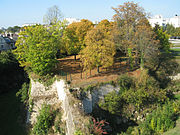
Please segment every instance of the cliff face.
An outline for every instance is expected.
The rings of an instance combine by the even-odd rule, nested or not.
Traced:
[[[52,105],[59,104],[59,102],[61,106],[60,106],[63,110],[63,118],[62,118],[66,123],[66,135],[73,135],[75,131],[75,129],[80,127],[85,129],[85,125],[83,124],[82,120],[84,120],[83,113],[79,108],[83,108],[80,106],[83,105],[79,102],[76,102],[73,98],[69,92],[68,87],[64,80],[57,81],[57,80],[48,88],[46,87],[42,84],[31,79],[31,97],[30,97],[33,103],[32,110],[32,112],[28,112],[27,124],[28,123],[29,123],[33,125],[36,121],[36,117],[37,117],[41,108],[42,104],[48,104]]]
[[[119,91],[119,87],[115,87],[109,84],[106,84],[104,85],[94,89],[92,92],[87,92],[86,94],[86,98],[85,98],[82,100],[84,112],[86,113],[90,113],[94,110],[93,109],[95,106],[99,101],[99,100],[103,100],[105,95],[115,90],[115,91]]]
[[[36,121],[36,118],[39,113],[39,111],[41,108],[42,104],[48,104],[53,105],[59,103],[60,101],[58,97],[57,89],[56,84],[57,83],[53,83],[47,90],[47,87],[46,87],[42,84],[33,80],[32,78],[31,80],[31,89],[30,98],[32,101],[32,113],[31,111],[30,116],[28,122],[33,125]]]
[[[63,110],[63,115],[62,119],[66,122],[66,135],[73,135],[77,128],[84,132],[88,134],[89,130],[87,126],[89,122],[89,117],[83,114],[86,113],[90,113],[92,112],[94,107],[99,100],[104,98],[104,94],[105,95],[114,90],[118,90],[120,88],[107,84],[104,85],[94,89],[90,94],[90,91],[86,93],[86,97],[82,100],[78,100],[72,96],[72,95],[69,91],[69,87],[65,82],[64,80],[55,81],[49,88],[46,87],[42,84],[31,79],[31,92],[30,97],[33,103],[32,110],[32,112],[28,112],[29,116],[27,122],[33,125],[36,121],[36,117],[37,117],[41,108],[42,104],[47,104],[54,105],[58,104],[62,106],[60,106]]]

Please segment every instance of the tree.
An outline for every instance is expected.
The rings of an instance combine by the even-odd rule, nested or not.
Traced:
[[[176,28],[175,32],[175,36],[180,36],[180,27]]]
[[[149,59],[154,59],[155,56],[157,56],[159,51],[158,52],[159,42],[155,39],[154,34],[150,26],[146,25],[139,25],[136,30],[135,36],[136,40],[135,41],[136,45],[136,49],[139,55],[138,57],[140,58],[140,68],[143,69],[144,67],[144,62],[149,62]]]
[[[44,22],[51,25],[56,24],[59,20],[60,22],[61,17],[62,19],[62,14],[58,7],[59,6],[54,5],[53,7],[49,8],[43,19],[44,19]]]
[[[76,56],[80,51],[84,46],[85,48],[85,44],[84,40],[87,33],[87,32],[93,28],[93,24],[92,22],[88,20],[82,19],[81,22],[75,22],[71,24],[67,27],[65,32],[63,36],[64,43],[65,45],[65,49],[69,55],[73,55],[75,56],[75,60],[76,60]]]
[[[113,63],[114,62],[115,48],[114,42],[112,41],[112,37],[111,35],[107,35],[104,31],[105,30],[97,27],[88,32],[86,37],[85,40],[86,48],[85,48],[80,52],[81,56],[81,60],[84,68],[84,70],[90,70],[96,67],[97,67],[97,71],[99,74],[99,68],[100,66],[107,67],[111,66]]]
[[[21,28],[22,27],[16,26],[12,27],[9,27],[7,28],[7,32],[16,33],[14,32],[19,32]]]
[[[127,2],[123,4],[125,5],[119,5],[118,8],[113,8],[116,13],[114,16],[114,18],[116,26],[116,30],[115,41],[117,49],[118,49],[121,51],[125,51],[126,55],[128,55],[128,48],[133,48],[134,43],[133,42],[136,29],[137,25],[139,25],[141,21],[146,19],[147,14],[145,13],[143,8],[138,6],[138,4],[131,2]]]
[[[66,29],[63,35],[64,48],[65,52],[67,52],[68,55],[74,55],[74,59],[76,60],[76,56],[79,52],[81,50],[81,46],[79,42],[79,40],[76,33],[77,25],[79,24],[75,23],[73,23],[69,25]]]
[[[175,27],[173,25],[169,24],[167,24],[165,28],[166,33],[171,36],[176,36],[174,35],[175,33]]]
[[[58,38],[61,37],[60,34],[62,34],[63,29],[63,24],[59,24],[58,26],[53,26],[49,28],[47,28],[41,25],[34,26],[28,27],[23,31],[21,31],[19,35],[20,35],[16,43],[16,45],[17,49],[13,51],[17,58],[21,66],[26,67],[24,68],[28,71],[32,71],[37,74],[41,76],[44,75],[51,73],[54,68],[57,61],[56,58],[56,54],[58,49],[60,45],[59,46],[60,43]],[[56,28],[56,31],[52,30]],[[61,28],[58,27],[62,26]]]
[[[4,33],[4,32],[1,28],[0,30],[0,34]]]
[[[153,30],[156,34],[156,40],[159,40],[160,42],[160,48],[159,49],[163,50],[161,51],[169,52],[170,48],[169,35],[165,33],[167,32],[163,32],[163,29],[157,25],[156,25]]]

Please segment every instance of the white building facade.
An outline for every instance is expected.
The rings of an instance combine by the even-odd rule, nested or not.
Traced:
[[[157,15],[149,19],[149,22],[153,28],[155,25],[156,24],[157,24],[161,26],[167,26],[165,25],[170,24],[174,26],[175,28],[180,27],[180,16],[176,15],[174,17],[170,18],[163,18],[163,16],[161,15]]]
[[[72,18],[67,18],[63,19],[66,20],[68,24],[68,25],[73,23],[76,22],[80,22],[81,20],[80,19]]]

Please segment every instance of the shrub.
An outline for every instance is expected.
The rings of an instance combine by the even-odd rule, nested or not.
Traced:
[[[28,98],[29,100],[29,96],[28,92],[29,88],[29,84],[25,82],[22,86],[22,87],[16,94],[16,96],[19,96],[21,100],[21,102],[25,103],[26,105]]]
[[[105,110],[108,110],[110,113],[115,114],[119,114],[122,110],[122,106],[123,108],[124,101],[121,95],[119,93],[118,95],[116,91],[114,91],[109,93],[104,97],[104,101],[100,101],[99,106]]]
[[[92,128],[91,126],[93,135],[99,135],[108,134],[105,129],[103,129],[106,124],[110,124],[104,120],[99,121],[99,120],[94,119],[96,118],[92,118]]]
[[[174,106],[172,102],[169,102],[165,103],[162,107],[158,107],[154,112],[153,110],[152,114],[149,114],[146,119],[143,123],[139,125],[139,130],[142,135],[146,133],[151,134],[160,134],[174,127],[175,125],[175,119],[176,119],[175,115],[176,115]]]
[[[50,128],[52,125],[54,117],[54,114],[50,107],[50,105],[48,105],[44,104],[43,106],[42,104],[42,110],[41,108],[40,113],[37,117],[37,121],[33,128],[33,134],[38,135],[44,135],[48,134],[48,132]]]
[[[61,112],[57,112],[56,117],[56,119],[54,123],[55,131],[59,133],[61,135],[65,135],[65,128],[64,130],[65,125],[62,121],[62,113]]]
[[[127,75],[128,74],[124,74],[120,76],[118,80],[118,82],[119,86],[122,91],[130,89],[132,86],[133,88],[134,83],[133,78]]]
[[[74,134],[75,135],[85,135],[84,132],[83,134],[81,130],[76,130]]]

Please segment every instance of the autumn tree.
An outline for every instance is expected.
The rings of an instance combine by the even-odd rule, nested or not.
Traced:
[[[43,20],[46,24],[50,24],[51,25],[56,24],[59,20],[60,22],[61,17],[62,19],[62,14],[59,8],[57,7],[59,6],[54,5],[54,6],[49,8],[43,19]]]
[[[148,60],[153,59],[154,59],[155,56],[158,56],[159,50],[158,51],[159,45],[159,41],[156,40],[154,34],[154,33],[151,28],[150,26],[146,25],[139,25],[136,30],[135,35],[136,40],[135,43],[136,45],[136,49],[138,53],[137,57],[140,59],[140,68],[142,69],[144,68],[144,64],[145,62],[147,63],[151,62]]]
[[[133,2],[127,2],[122,5],[120,5],[116,8],[113,8],[116,14],[115,13],[114,18],[116,26],[116,31],[115,40],[117,49],[118,49],[121,51],[125,52],[128,57],[128,48],[134,48],[134,37],[137,25],[139,25],[139,24],[141,20],[145,20],[147,15],[144,10],[143,8],[142,8],[137,4]]]
[[[105,31],[103,28],[103,27],[98,26],[96,27],[87,33],[87,35],[85,39],[86,48],[83,49],[80,54],[81,54],[81,59],[84,69],[85,70],[92,69],[96,67],[97,67],[97,71],[99,74],[99,68],[100,66],[104,67],[108,67],[112,65],[114,61],[115,50],[115,46],[113,41],[112,40],[112,36],[106,32]]]
[[[93,24],[92,22],[88,20],[82,19],[81,22],[75,22],[69,25],[68,26],[66,29],[65,34],[64,32],[63,39],[64,43],[66,52],[70,55],[74,55],[75,56],[75,60],[76,60],[76,56],[80,51],[84,46],[85,48],[85,42],[84,42],[86,34],[87,34],[87,32],[93,28]]]
[[[62,35],[61,36],[63,29],[63,24],[59,24],[59,26],[55,26],[47,28],[41,25],[34,26],[28,27],[23,31],[22,30],[19,34],[19,37],[16,43],[16,47],[18,48],[13,51],[17,58],[20,64],[20,66],[25,67],[26,70],[31,72],[31,71],[41,76],[44,75],[51,73],[54,68],[57,61],[56,58],[57,49],[58,49],[60,45],[59,39]],[[53,30],[55,27],[60,29],[54,30]],[[61,29],[60,27],[61,25]]]

